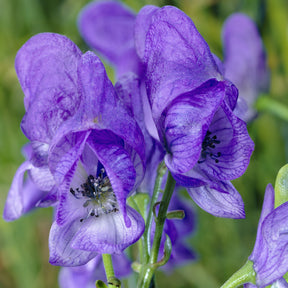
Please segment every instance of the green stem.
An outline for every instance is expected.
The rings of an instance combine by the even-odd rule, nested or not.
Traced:
[[[156,226],[153,244],[151,254],[150,260],[150,264],[153,264],[157,262],[160,245],[164,226],[165,221],[167,217],[167,212],[168,208],[174,189],[176,183],[170,172],[169,171],[168,175],[164,193],[161,202],[157,218]]]
[[[109,283],[109,279],[114,278],[115,278],[115,275],[113,266],[112,259],[110,254],[102,254],[102,257],[105,270],[107,280]],[[114,285],[108,284],[108,287],[110,288],[114,288]]]
[[[169,171],[165,188],[159,209],[158,216],[157,215],[156,225],[153,244],[151,251],[151,255],[148,264],[141,266],[143,267],[141,270],[138,283],[138,287],[145,288],[149,288],[152,278],[155,272],[157,266],[152,264],[154,264],[157,262],[160,245],[164,226],[166,218],[167,212],[168,207],[174,190],[175,184],[176,183],[172,176]],[[154,209],[150,206],[150,210]]]
[[[249,260],[246,263],[228,279],[220,288],[235,288],[246,283],[250,283],[255,284],[255,275],[256,275],[253,268],[253,262]]]
[[[150,239],[150,235],[153,219],[153,208],[158,199],[160,193],[162,180],[167,170],[163,161],[159,165],[157,172],[157,177],[156,179],[152,197],[148,214],[145,227],[145,231],[144,231],[142,239],[143,239],[142,243],[143,253],[143,263],[148,265],[150,253],[151,248]]]

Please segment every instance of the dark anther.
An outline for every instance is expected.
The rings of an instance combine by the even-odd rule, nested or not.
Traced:
[[[199,165],[200,164],[206,161],[207,156],[208,156],[217,163],[219,163],[219,159],[216,158],[219,158],[221,156],[221,152],[218,152],[216,153],[212,150],[215,149],[217,145],[221,143],[221,141],[219,140],[217,140],[217,136],[215,135],[214,135],[211,137],[212,132],[208,131],[207,132],[204,139],[202,143],[202,147],[200,159],[198,161]]]

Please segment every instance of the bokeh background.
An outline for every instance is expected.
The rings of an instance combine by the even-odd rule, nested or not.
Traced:
[[[221,219],[212,216],[196,207],[198,217],[197,231],[188,239],[198,256],[198,260],[184,267],[180,267],[168,276],[161,272],[155,276],[160,287],[187,287],[212,288],[219,287],[239,268],[244,264],[253,247],[264,193],[267,183],[274,183],[278,170],[287,163],[288,143],[288,115],[285,111],[279,114],[269,106],[262,108],[257,119],[249,125],[249,132],[256,144],[249,168],[245,174],[234,183],[243,197],[246,207],[246,219],[242,220]],[[89,0],[0,0],[0,211],[2,216],[6,196],[16,169],[24,160],[20,150],[27,140],[20,130],[20,123],[24,114],[23,95],[14,68],[14,59],[18,49],[34,34],[42,32],[53,32],[63,34],[69,37],[84,51],[88,49],[78,33],[76,24],[78,12]],[[269,95],[264,95],[279,104],[280,112],[288,103],[288,0],[228,0],[145,1],[125,0],[124,2],[136,11],[146,4],[161,6],[169,4],[177,6],[189,15],[216,55],[222,58],[221,28],[225,19],[232,13],[241,11],[246,13],[256,21],[266,47],[271,75],[271,86]],[[16,221],[7,223],[0,219],[0,288],[53,288],[58,287],[58,268],[49,264],[48,238],[53,210],[48,208],[35,211]],[[113,77],[110,67],[109,75]]]

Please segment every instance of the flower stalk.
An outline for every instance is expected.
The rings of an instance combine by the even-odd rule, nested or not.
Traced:
[[[235,288],[246,283],[251,283],[255,284],[255,278],[256,274],[253,268],[253,262],[249,260],[248,260],[245,264],[228,279],[221,287],[222,288]]]
[[[145,230],[142,237],[143,253],[143,263],[148,265],[150,253],[151,248],[150,241],[150,235],[153,219],[153,208],[157,201],[160,193],[162,180],[167,170],[167,169],[164,162],[161,162],[158,167],[157,173],[157,177],[156,179],[152,197],[145,227]]]
[[[152,279],[155,272],[159,265],[154,265],[157,261],[163,230],[166,218],[167,218],[167,211],[174,189],[176,182],[169,171],[166,184],[162,199],[160,205],[158,214],[156,224],[154,239],[151,251],[151,254],[148,263],[143,265],[140,274],[138,284],[138,288],[149,288]],[[153,207],[152,202],[151,204],[149,214]]]
[[[110,254],[102,254],[102,257],[105,270],[108,286],[110,288],[115,288],[115,287],[119,288],[121,287],[121,283],[120,280],[115,277],[114,269],[113,266],[112,259]]]

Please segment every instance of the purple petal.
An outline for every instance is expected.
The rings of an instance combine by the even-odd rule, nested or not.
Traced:
[[[81,184],[86,182],[88,175],[80,161],[74,164],[69,172],[65,176],[65,180],[59,187],[60,200],[57,209],[56,217],[56,221],[58,225],[67,225],[69,222],[77,220],[80,224],[80,219],[84,219],[88,213],[87,209],[83,208],[83,205],[86,199],[79,199],[73,196],[70,192],[70,188],[80,187]],[[95,162],[95,167],[97,164]]]
[[[152,106],[153,118],[157,121],[160,115],[169,102],[179,95],[192,90],[196,88],[211,78],[222,79],[212,55],[207,44],[197,30],[190,18],[177,8],[170,6],[166,6],[156,11],[152,17],[151,25],[147,33],[146,40],[145,56],[144,61],[147,66],[147,79],[148,95]]]
[[[224,24],[223,33],[223,42],[225,55],[224,60],[225,72],[224,76],[235,84],[239,90],[240,97],[243,97],[247,103],[250,110],[245,117],[248,121],[255,113],[252,106],[259,93],[268,89],[269,83],[269,74],[266,62],[266,57],[260,35],[254,22],[247,16],[243,14],[237,13],[229,17]]]
[[[161,8],[151,5],[146,5],[141,9],[137,15],[135,23],[135,30],[134,34],[135,40],[135,45],[137,53],[142,61],[145,55],[145,44],[146,36],[151,24],[152,17],[156,11],[160,9]]]
[[[277,280],[274,282],[274,284],[273,288],[287,288],[288,286],[288,284],[284,278],[281,278]]]
[[[262,250],[262,236],[261,234],[262,224],[264,220],[269,213],[273,211],[274,207],[274,190],[272,185],[268,184],[266,188],[263,204],[261,213],[258,225],[257,231],[257,235],[253,251],[249,257],[250,260],[252,261],[256,260],[263,251]]]
[[[73,249],[71,246],[71,241],[75,235],[78,231],[81,225],[80,221],[71,221],[66,224],[61,226],[59,226],[55,221],[52,225],[50,230],[49,241],[49,246],[50,256],[49,261],[52,265],[65,266],[77,266],[85,264],[98,254],[94,251],[86,251]]]
[[[47,196],[49,195],[49,193],[39,190],[31,180],[29,176],[24,183],[24,176],[25,172],[36,168],[28,161],[25,161],[18,169],[16,172],[9,191],[5,204],[3,216],[4,220],[9,221],[16,220],[24,214],[30,211],[37,206],[37,203]]]
[[[103,65],[97,56],[88,52],[83,55],[81,64],[79,66],[79,79],[81,83],[83,99],[81,110],[78,115],[81,115],[81,122],[82,129],[94,128],[109,129],[117,135],[119,136],[137,152],[141,159],[144,159],[145,155],[145,149],[143,149],[143,136],[139,127],[134,119],[128,114],[126,109],[123,104],[119,99],[110,80],[108,78]],[[111,115],[117,115],[117,117],[111,117]]]
[[[164,154],[163,148],[161,146],[149,133],[146,127],[144,111],[146,102],[144,105],[143,103],[142,94],[139,78],[132,74],[127,74],[119,79],[115,86],[115,88],[119,97],[125,104],[131,114],[137,122],[142,132],[144,137],[145,147],[145,156],[146,166],[145,179],[142,181],[140,191],[145,192],[151,192],[154,186],[157,170],[158,164],[163,160]]]
[[[47,165],[46,166],[40,167],[36,167],[32,166],[29,170],[28,172],[31,179],[38,189],[42,190],[43,191],[50,191],[53,187],[55,184],[54,178],[49,169]]]
[[[218,217],[233,218],[238,219],[245,218],[244,204],[242,199],[239,193],[229,181],[218,183],[218,188],[216,185],[213,187],[207,185],[195,188],[188,188],[187,190],[190,195],[195,202],[199,206],[204,210],[213,215]]]
[[[261,231],[262,241],[258,240],[259,244],[257,256],[258,256],[254,261],[254,269],[256,273],[256,279],[257,285],[263,286],[263,287],[272,283],[285,274],[288,270],[288,256],[286,252],[287,248],[288,240],[288,201],[275,209],[266,216],[262,224]]]
[[[104,273],[101,278],[96,277],[95,272],[96,270],[98,275],[100,266],[99,268],[101,261],[101,255],[98,255],[90,261],[84,265],[72,267],[62,267],[59,274],[59,286],[62,288],[76,288],[81,287],[90,288],[94,288],[96,280],[100,280],[105,281],[105,271],[103,271]]]
[[[136,175],[134,166],[129,155],[127,151],[117,143],[112,141],[111,136],[106,138],[102,135],[101,139],[101,131],[94,131],[89,140],[89,145],[93,150],[104,167],[110,180],[113,190],[116,196],[119,207],[124,216],[126,225],[130,226],[129,218],[126,217],[126,200],[129,194],[133,190],[135,183]]]
[[[28,145],[32,146],[29,148],[30,152],[29,153],[26,147],[24,153],[26,156],[26,158],[30,160],[35,167],[40,167],[47,166],[47,161],[49,148],[49,144],[41,142],[35,141],[31,142],[32,143]]]
[[[78,25],[80,33],[89,46],[98,51],[110,62],[116,67],[118,76],[126,72],[131,71],[139,75],[141,66],[134,46],[134,35],[133,37],[135,19],[135,15],[128,7],[117,1],[95,1],[85,7],[80,13],[78,21]]]
[[[78,62],[81,56],[81,52],[74,43],[64,36],[51,33],[43,33],[35,36],[26,42],[18,52],[16,57],[15,64],[16,71],[21,85],[25,95],[24,103],[27,112],[24,117],[21,126],[26,136],[31,140],[35,140],[48,143],[61,123],[73,115],[76,111],[79,104],[79,96],[77,92],[77,74],[76,74]]]
[[[193,168],[193,167],[200,157],[202,147],[203,135],[205,135],[212,120],[214,114],[217,110],[225,95],[225,87],[223,83],[212,79],[191,92],[183,94],[172,101],[162,115],[165,120],[165,128],[160,128],[165,134],[163,142],[167,151],[165,158],[165,162],[169,170],[173,173],[184,173]]]
[[[224,67],[223,63],[216,55],[212,53],[212,55],[217,66],[219,71],[223,76],[224,73]]]
[[[72,133],[66,135],[61,133],[58,133],[51,144],[49,159],[49,167],[54,177],[58,184],[62,182],[65,176],[74,164],[80,157],[84,149],[86,141],[89,136],[91,131],[85,131]]]
[[[241,176],[245,171],[249,164],[251,155],[254,149],[254,144],[249,135],[247,130],[246,123],[234,115],[226,103],[224,101],[219,109],[216,113],[208,130],[211,132],[211,137],[217,137],[217,139],[220,143],[215,144],[215,147],[209,151],[210,155],[205,155],[205,159],[198,164],[201,169],[206,173],[217,179],[225,181],[235,179]],[[217,156],[217,162],[211,154],[216,155],[219,153],[221,156]]]
[[[192,169],[185,173],[172,173],[173,177],[178,185],[180,185],[184,187],[188,187],[192,188],[197,187],[204,186],[210,183],[210,184],[214,182],[208,179],[206,174],[205,174],[199,169],[199,165],[195,165]]]
[[[125,225],[124,218],[120,212],[104,214],[97,218],[90,217],[81,224],[83,224],[72,240],[71,244],[73,248],[89,251],[96,251],[100,253],[116,254],[120,253],[129,246],[136,242],[141,236],[144,230],[144,219],[133,209],[127,206],[127,215],[132,223],[129,228]]]

